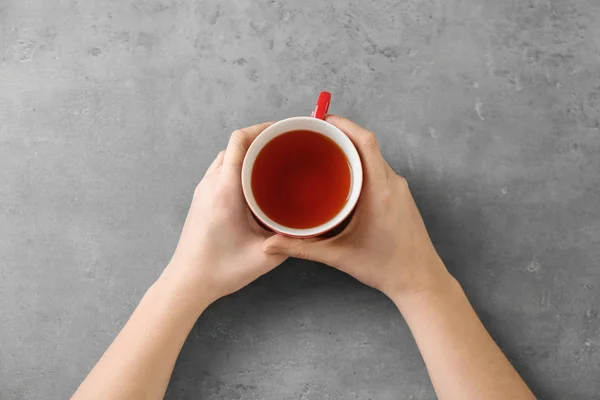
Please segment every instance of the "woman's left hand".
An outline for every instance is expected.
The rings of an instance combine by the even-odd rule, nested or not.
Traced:
[[[204,177],[197,187],[174,255],[169,265],[165,270],[161,279],[176,283],[179,292],[178,297],[183,295],[192,297],[185,299],[194,305],[197,300],[198,307],[205,307],[219,298],[235,292],[282,263],[288,257],[280,255],[270,255],[263,252],[263,242],[274,234],[262,228],[255,220],[244,199],[241,183],[241,171],[244,157],[252,141],[272,123],[264,123],[233,132],[226,150],[219,153],[208,169]]]

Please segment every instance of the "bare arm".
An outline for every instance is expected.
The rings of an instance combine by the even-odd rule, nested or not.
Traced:
[[[333,238],[301,240],[274,236],[265,243],[265,252],[315,260],[332,266],[381,291],[393,300],[407,321],[424,359],[438,397],[443,400],[493,399],[534,399],[533,395],[482,325],[458,283],[449,274],[433,246],[405,179],[397,175],[383,159],[374,135],[349,120],[335,116],[328,116],[327,120],[345,132],[358,148],[365,171],[365,180],[362,195],[352,220],[341,234]]]
[[[159,279],[147,292],[130,319],[112,344],[74,395],[72,399],[161,399],[164,395],[177,357],[185,340],[197,319],[207,303],[201,306],[201,300],[197,306],[188,303],[185,299],[179,298],[177,286]]]
[[[433,384],[440,399],[535,399],[531,392],[483,326],[473,309],[459,284],[449,276],[436,290],[408,295],[398,295],[392,299],[401,311],[413,334],[425,362]]]
[[[246,206],[241,189],[240,177],[243,158],[251,142],[269,124],[262,124],[234,132],[226,151],[219,154],[196,189],[192,203],[175,253],[170,263],[156,282],[147,292],[130,319],[112,344],[72,397],[76,400],[112,400],[163,399],[177,357],[185,340],[197,319],[206,307],[219,298],[238,290],[283,262],[286,257],[281,255],[266,255],[262,250],[263,242],[273,235],[258,226]]]

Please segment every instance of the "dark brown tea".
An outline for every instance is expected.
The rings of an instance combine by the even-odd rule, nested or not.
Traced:
[[[261,210],[274,221],[289,228],[301,229],[312,228],[326,223],[339,213],[346,203],[351,188],[351,169],[345,154],[337,144],[325,136],[315,132],[306,130],[298,130],[285,133],[273,139],[259,152],[252,170],[251,184],[253,193],[257,203]]]

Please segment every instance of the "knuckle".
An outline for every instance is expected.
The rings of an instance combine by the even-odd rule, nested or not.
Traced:
[[[384,206],[385,210],[386,209],[392,206],[396,200],[396,193],[392,188],[388,187],[386,187],[386,188],[382,190],[380,196],[381,201]]]
[[[203,191],[204,190],[202,180],[195,188],[193,193],[194,197],[196,197],[200,195]]]
[[[232,189],[234,189],[233,185],[227,182],[228,183],[223,183],[219,184],[215,191],[215,199],[219,202],[223,204],[229,204],[232,200],[234,196],[232,196]]]
[[[212,215],[212,219],[222,224],[228,224],[231,219],[230,213],[228,211],[223,205],[216,205],[211,209]]]
[[[222,220],[226,220],[232,215],[231,211],[233,204],[229,199],[220,197],[221,198],[217,197],[212,200],[211,205],[212,212],[216,218]]]
[[[366,148],[369,149],[376,149],[379,147],[378,142],[378,140],[376,136],[373,132],[369,131],[366,131],[368,132],[365,132],[361,139],[361,145]]]
[[[230,141],[233,143],[241,143],[244,141],[245,133],[243,129],[236,129],[231,135]]]
[[[294,258],[302,259],[306,258],[306,254],[304,250],[302,248],[298,247],[293,250],[293,254],[292,252]]]
[[[398,180],[398,185],[402,188],[408,189],[409,187],[409,185],[407,180],[405,177],[398,175],[397,182]]]

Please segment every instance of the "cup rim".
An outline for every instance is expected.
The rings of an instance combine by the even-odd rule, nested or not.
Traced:
[[[311,117],[291,117],[277,122],[267,128],[257,136],[250,146],[243,161],[241,178],[244,197],[251,211],[258,220],[270,229],[285,236],[304,238],[318,236],[323,234],[333,229],[343,222],[355,208],[362,190],[363,178],[362,162],[355,146],[345,133],[335,126],[323,120]],[[295,130],[293,127],[277,132],[282,126],[295,124],[312,125],[314,128],[296,128],[311,130],[326,136],[335,142],[345,154],[351,169],[351,188],[345,205],[335,216],[323,224],[310,228],[299,229],[287,227],[272,220],[259,207],[253,195],[251,184],[252,171],[256,158],[264,146],[276,137],[288,132]],[[269,136],[273,136],[265,140]]]

